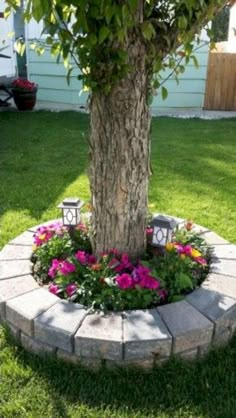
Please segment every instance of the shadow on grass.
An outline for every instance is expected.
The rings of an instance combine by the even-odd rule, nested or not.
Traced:
[[[0,186],[0,195],[1,205],[0,214],[8,210],[14,211],[27,210],[33,218],[39,219],[43,212],[49,208],[73,181],[77,179],[80,174],[84,173],[87,167],[87,142],[88,116],[74,112],[64,112],[60,113],[50,112],[21,113],[13,112],[5,112],[0,114],[1,122],[0,163],[0,176],[2,180]]]
[[[63,362],[47,358],[42,360],[20,348],[17,355],[18,360],[23,366],[31,369],[36,376],[41,376],[46,383],[55,416],[69,417],[66,405],[72,407],[83,404],[89,408],[117,411],[117,416],[123,412],[125,416],[164,417],[188,417],[235,418],[236,414],[236,402],[235,398],[236,382],[236,335],[227,347],[211,351],[205,359],[192,363],[179,360],[174,358],[163,366],[146,372],[131,368],[111,370],[103,368],[96,372],[87,370],[77,366],[67,364]],[[6,342],[12,344],[11,338],[6,332]]]

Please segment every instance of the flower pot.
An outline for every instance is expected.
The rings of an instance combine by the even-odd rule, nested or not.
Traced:
[[[36,102],[37,92],[37,87],[32,88],[34,89],[27,89],[13,88],[12,91],[15,104],[18,109],[18,110],[23,111],[32,110],[34,107]]]

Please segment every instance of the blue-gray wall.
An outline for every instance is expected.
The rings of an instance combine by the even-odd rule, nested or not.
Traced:
[[[55,105],[57,103],[62,104],[82,106],[86,104],[87,94],[83,93],[79,94],[82,87],[81,82],[77,80],[76,75],[78,74],[76,68],[72,74],[69,87],[66,78],[66,71],[62,63],[57,64],[56,59],[51,57],[49,50],[46,50],[42,56],[38,56],[34,51],[28,49],[28,77],[39,85],[38,96],[38,100],[50,103]],[[159,95],[155,96],[152,106],[155,109],[163,110],[173,108],[202,108],[204,99],[205,86],[207,70],[208,52],[208,45],[203,45],[196,53],[199,65],[198,70],[192,63],[187,66],[185,73],[181,74],[179,85],[172,77],[164,84],[169,93],[168,97],[164,102]]]

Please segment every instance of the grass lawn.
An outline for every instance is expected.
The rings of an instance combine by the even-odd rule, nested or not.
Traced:
[[[4,330],[0,328],[0,418],[11,417],[49,418],[66,417],[137,418],[141,417],[180,418],[236,418],[236,337],[227,348],[211,352],[205,360],[190,364],[173,360],[162,368],[158,368],[147,374],[132,370],[115,371],[103,370],[96,375],[80,368],[37,358],[16,347],[9,339]],[[22,113],[0,112],[0,247],[28,227],[59,216],[56,206],[64,197],[76,195],[85,200],[89,200],[89,186],[87,176],[87,154],[88,116],[71,112],[59,113],[40,112],[36,113]],[[153,175],[150,180],[149,200],[151,209],[187,218],[214,230],[227,239],[236,243],[236,120],[212,121],[158,118],[153,120],[152,133],[152,163]]]

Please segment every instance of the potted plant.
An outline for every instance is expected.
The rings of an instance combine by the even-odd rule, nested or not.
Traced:
[[[33,83],[26,79],[22,79],[18,78],[19,79],[15,79],[12,83],[12,90],[14,101],[19,111],[20,110],[32,110],[35,106],[38,87],[37,84]]]

